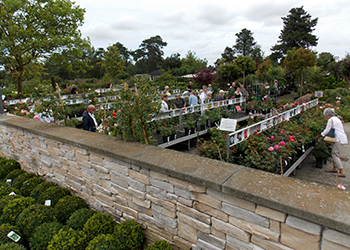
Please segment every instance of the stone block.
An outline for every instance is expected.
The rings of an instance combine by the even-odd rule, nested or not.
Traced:
[[[262,248],[256,246],[251,243],[247,243],[239,240],[229,235],[227,237],[227,244],[226,249],[230,249],[247,250],[257,250]]]
[[[113,205],[115,208],[123,213],[128,214],[130,216],[135,217],[133,218],[138,218],[138,213],[139,215],[138,211],[127,206],[126,206],[113,202]]]
[[[177,206],[177,211],[187,215],[191,217],[207,224],[210,224],[211,222],[211,218],[210,216],[200,212],[195,209],[191,208],[181,204],[182,203],[178,203]]]
[[[226,194],[219,191],[208,188],[207,193],[209,196],[221,201],[243,208],[250,211],[254,212],[256,208],[256,205],[253,203],[243,199],[241,199],[232,195]]]
[[[151,207],[151,202],[148,200],[143,199],[139,199],[135,197],[133,197],[132,201],[137,205],[145,208],[148,209]]]
[[[222,211],[237,218],[239,218],[252,223],[255,224],[268,228],[269,226],[269,219],[266,218],[256,214],[255,213],[236,206],[223,202],[222,207]]]
[[[184,223],[186,223],[190,225],[194,228],[199,231],[201,231],[205,233],[210,233],[210,225],[202,222],[198,220],[184,214],[180,212],[177,212],[177,214],[178,220]]]
[[[326,239],[323,239],[322,241],[321,250],[350,250],[350,248],[330,241]]]
[[[114,175],[114,177],[111,173],[111,180],[110,180],[112,184],[117,184],[115,185],[121,186],[125,188],[128,188],[129,186],[128,180],[128,176],[123,174]]]
[[[110,170],[111,174],[115,175],[116,174],[120,173],[124,175],[128,175],[129,173],[129,168],[126,166],[118,164],[114,162],[104,160],[104,166]]]
[[[139,212],[140,213],[146,214],[150,216],[153,216],[151,209],[137,204],[131,200],[127,200],[127,203],[129,207]]]
[[[177,227],[177,219],[171,218],[160,213],[155,213],[157,212],[153,213],[153,217],[157,220],[163,223],[165,229],[165,225],[170,228],[176,229]]]
[[[316,224],[299,218],[289,215],[287,218],[286,223],[287,225],[296,229],[298,229],[305,232],[319,236],[321,233],[321,226]]]
[[[112,195],[111,191],[99,185],[95,184],[93,184],[93,189],[94,193],[96,191],[104,194],[105,195],[110,196]]]
[[[104,160],[105,156],[99,154],[93,153],[95,152],[90,152],[89,157],[89,161],[92,163],[96,165],[103,166],[104,164]]]
[[[164,174],[151,170],[150,172],[150,176],[152,179],[161,180],[159,181],[169,182],[169,176],[165,174]]]
[[[325,229],[323,233],[323,239],[341,245],[345,247],[350,248],[350,236],[347,234],[341,233],[341,232],[330,229]]]
[[[96,191],[94,191],[94,195],[95,199],[110,206],[114,206],[112,205],[116,203],[113,202],[113,198],[110,196],[106,195],[103,193]]]
[[[91,167],[97,171],[98,172],[104,174],[109,174],[109,169],[105,167],[101,166],[103,165],[99,165],[97,164],[93,163],[92,162]]]
[[[226,238],[226,234],[218,230],[213,227],[211,227],[211,231],[210,233],[215,236],[221,239],[225,240]]]
[[[133,187],[128,187],[128,189],[127,189],[129,194],[130,194],[134,197],[138,199],[142,199],[141,200],[145,199],[145,193],[138,190],[131,188]]]
[[[209,206],[199,202],[194,202],[193,207],[194,209],[206,214],[207,214],[216,218],[224,222],[228,222],[228,218],[229,218],[228,214],[225,213],[220,210],[216,209],[213,208]]]
[[[294,250],[299,248],[290,248],[286,246],[279,243],[275,243],[258,237],[254,235],[253,235],[251,239],[251,242],[256,245],[264,249],[273,250]]]
[[[220,248],[210,244],[210,243],[204,241],[200,239],[198,239],[197,244],[197,248],[199,249],[214,250],[224,250],[224,248]]]
[[[131,170],[129,170],[129,175],[130,177],[139,181],[147,185],[150,185],[150,179],[148,175],[142,174],[138,172]]]
[[[255,211],[255,213],[263,216],[274,220],[277,221],[281,222],[285,222],[286,216],[286,214],[263,206],[258,205]]]
[[[150,181],[151,185],[172,193],[174,192],[174,186],[171,184],[167,182],[158,180],[156,179],[150,178]]]
[[[162,207],[163,207],[168,210],[175,211],[176,207],[176,205],[175,204],[168,201],[162,200],[152,196],[148,194],[146,194],[146,199],[149,200],[153,203]]]
[[[270,230],[273,232],[280,234],[281,230],[281,223],[277,221],[271,220],[270,221]]]
[[[166,191],[153,186],[147,186],[146,189],[146,193],[150,195],[159,199],[165,200],[166,198],[167,193]]]
[[[164,228],[163,223],[157,220],[153,217],[149,215],[143,213],[139,213],[139,217],[138,217],[139,219],[142,223],[143,224],[147,226],[154,226],[158,228],[162,229]]]
[[[143,183],[133,179],[129,177],[128,176],[127,181],[130,186],[131,187],[137,190],[144,192],[146,191],[146,185]]]
[[[226,241],[213,235],[209,234],[205,234],[199,231],[197,235],[199,240],[201,240],[207,243],[220,249],[224,249],[225,247]]]
[[[205,194],[197,193],[192,193],[191,198],[191,199],[205,204],[210,206],[214,208],[220,209],[222,208],[221,203],[222,202]]]
[[[161,206],[157,205],[153,203],[151,208],[153,213],[153,214],[158,213],[162,214],[173,219],[176,218],[176,210],[169,210]]]
[[[180,249],[187,250],[191,250],[192,247],[192,243],[191,243],[188,241],[178,236],[174,236],[174,244]]]
[[[149,231],[158,235],[159,236],[163,237],[166,240],[171,242],[173,239],[173,235],[165,230],[155,227],[151,225],[147,225],[147,230],[144,231]]]
[[[236,227],[231,224],[223,222],[215,218],[212,218],[212,227],[219,231],[232,236],[244,242],[248,243],[250,240],[250,234],[241,229],[240,229]]]
[[[193,205],[193,200],[186,199],[182,197],[179,197],[178,200],[178,202],[185,205],[189,207],[192,207]]]
[[[279,234],[272,231],[267,228],[242,220],[232,216],[230,216],[229,221],[229,223],[253,235],[256,235],[260,237],[261,238],[269,240],[275,242],[279,242]]]
[[[97,172],[96,170],[91,168],[91,164],[90,163],[88,168],[86,165],[81,165],[80,163],[79,167],[80,166],[82,173],[84,173],[88,175],[93,177],[96,176]]]
[[[179,196],[183,197],[187,199],[191,199],[191,192],[185,189],[180,188],[175,186],[174,189],[175,194]]]
[[[281,243],[292,248],[303,250],[319,250],[320,246],[319,242],[321,238],[319,235],[317,235],[311,234],[306,232],[289,226],[282,222],[281,227]]]
[[[197,229],[196,229],[188,224],[180,220],[178,222],[178,236],[186,240],[191,243],[196,243],[197,241]]]
[[[117,195],[112,195],[112,198],[113,202],[118,203],[118,204],[126,206],[127,204],[127,199],[124,197]]]
[[[171,193],[166,193],[165,197],[165,201],[166,200],[172,203],[176,204],[177,201],[179,197],[178,195]]]
[[[207,188],[204,186],[203,186],[189,182],[185,181],[175,178],[169,177],[169,183],[170,183],[176,187],[190,191],[193,191],[199,193],[205,193]]]

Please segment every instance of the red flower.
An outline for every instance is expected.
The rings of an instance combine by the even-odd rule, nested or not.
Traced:
[[[293,139],[290,139],[291,142],[295,142],[295,139],[291,138]]]
[[[112,117],[116,117],[117,116],[115,112],[113,112],[112,115]]]
[[[276,138],[273,136],[271,136],[270,139],[273,140]]]
[[[283,134],[284,132],[285,131],[281,131],[280,134]]]

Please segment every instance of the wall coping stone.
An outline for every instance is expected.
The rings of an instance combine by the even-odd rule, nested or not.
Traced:
[[[105,135],[68,127],[50,124],[20,116],[8,115],[0,117],[0,124],[11,128],[15,128],[48,138],[72,145],[119,160],[123,161],[131,165],[141,166],[182,180],[205,186],[224,193],[285,213],[331,228],[350,234],[350,217],[346,211],[350,211],[350,197],[349,192],[317,184],[309,183],[303,181],[237,165],[231,164],[167,149],[133,142],[127,142]]]

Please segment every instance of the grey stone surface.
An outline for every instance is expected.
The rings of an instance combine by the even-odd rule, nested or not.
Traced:
[[[303,231],[308,233],[316,235],[320,235],[321,233],[321,226],[314,223],[309,222],[293,216],[288,216],[286,222],[286,224],[292,227]]]
[[[334,243],[350,248],[350,239],[349,235],[343,233],[330,229],[325,229],[323,233],[323,238]]]
[[[225,247],[226,241],[215,236],[210,234],[206,234],[200,231],[197,232],[198,239],[204,240],[203,241],[220,249],[224,249]]]
[[[174,192],[174,186],[171,184],[167,182],[161,181],[156,179],[150,178],[150,181],[151,185],[172,193]]]
[[[203,249],[210,250],[224,250],[224,248],[220,248],[210,244],[210,243],[204,241],[200,239],[198,239],[197,244],[197,249],[201,249],[205,250]]]

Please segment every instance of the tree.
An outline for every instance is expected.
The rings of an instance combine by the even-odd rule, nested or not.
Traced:
[[[185,74],[192,74],[197,70],[202,70],[207,67],[207,60],[205,59],[200,59],[196,54],[196,52],[190,51],[189,50],[185,57],[180,61],[182,61],[181,72],[183,72]]]
[[[253,34],[251,31],[245,28],[243,29],[242,29],[240,33],[236,33],[237,39],[236,38],[236,43],[233,47],[236,49],[237,53],[238,53],[244,56],[251,56],[253,51],[254,51],[254,46],[256,45],[256,41],[254,41]]]
[[[334,62],[335,62],[335,58],[334,58],[333,54],[332,54],[328,52],[323,52],[321,53],[320,53],[317,59],[317,66],[321,67],[321,69],[327,72],[331,71],[330,70],[330,64]]]
[[[159,66],[162,61],[162,57],[164,53],[162,50],[167,44],[167,42],[164,42],[162,38],[158,35],[147,39],[143,40],[141,44],[137,50],[133,53],[134,59],[136,61],[136,65],[138,65],[145,73],[149,73],[154,70]]]
[[[222,54],[221,53],[222,58],[224,58],[226,62],[233,62],[236,57],[235,53],[236,55],[236,53],[234,49],[230,47],[227,46]]]
[[[118,42],[113,45],[117,47],[119,52],[126,64],[126,66],[130,63],[130,59],[131,53],[124,45],[119,42]]]
[[[235,59],[234,64],[234,65],[238,72],[239,73],[243,75],[243,86],[245,83],[245,78],[246,74],[251,74],[255,72],[256,63],[255,63],[250,56],[246,56],[240,55]]]
[[[292,48],[294,49],[287,51],[287,56],[284,61],[285,67],[290,70],[294,72],[295,74],[300,76],[300,80],[299,82],[300,88],[297,90],[300,91],[300,96],[302,96],[303,92],[304,85],[303,80],[303,72],[304,68],[308,67],[313,66],[316,64],[316,54],[310,50],[309,49],[299,48],[300,49]]]
[[[180,54],[178,53],[174,54],[173,54],[169,57],[168,57],[162,61],[161,66],[162,69],[167,70],[172,70],[178,68],[180,68],[182,64],[180,56]]]
[[[201,71],[197,70],[195,73],[195,75],[193,78],[194,81],[199,84],[200,88],[201,87],[204,85],[208,86],[208,84],[212,83],[216,78],[215,69],[211,69],[205,68]]]
[[[7,65],[12,77],[16,79],[18,92],[22,93],[22,79],[24,72],[24,67],[30,63],[46,56],[53,51],[66,47],[73,47],[76,43],[81,41],[81,34],[78,28],[83,22],[85,10],[78,6],[74,6],[70,0],[50,0],[30,1],[8,0],[3,0],[0,6],[0,32],[1,36],[0,43],[0,56]]]
[[[107,52],[105,54],[105,59],[102,63],[102,67],[104,68],[106,72],[105,76],[107,79],[111,79],[115,81],[117,79],[117,75],[125,72],[125,61],[123,60],[121,55],[116,45],[112,45],[107,48]]]
[[[310,34],[314,31],[314,28],[317,24],[318,18],[312,19],[310,14],[305,11],[303,7],[297,8],[292,8],[287,16],[288,17],[282,17],[283,23],[284,24],[283,29],[280,34],[278,43],[271,48],[276,58],[281,58],[286,55],[288,50],[292,50],[294,48],[309,48],[318,44],[318,38],[314,35]]]

